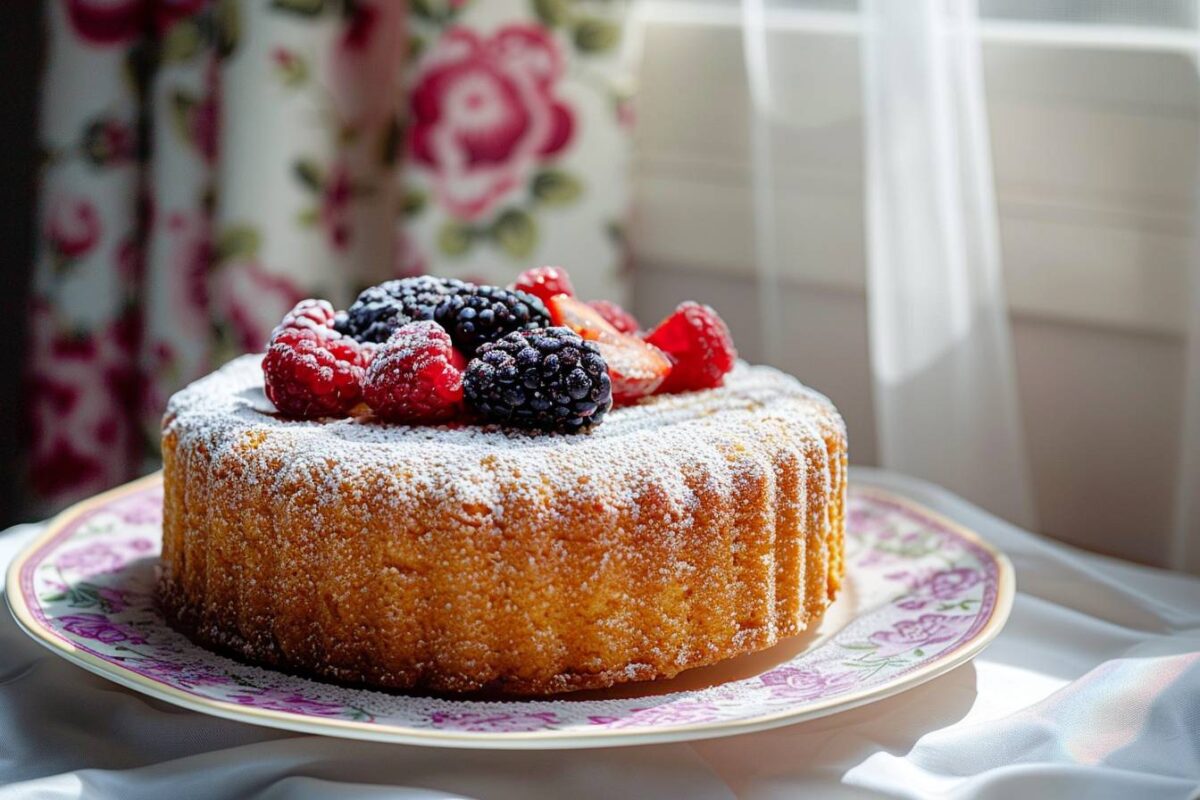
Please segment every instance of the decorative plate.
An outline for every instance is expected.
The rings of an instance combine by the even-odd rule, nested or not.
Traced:
[[[240,663],[197,646],[167,626],[153,604],[154,569],[160,546],[162,482],[157,474],[94,498],[63,513],[13,561],[7,577],[8,601],[18,622],[34,639],[70,661],[136,691],[198,711],[250,723],[325,735],[448,747],[515,748],[595,747],[697,739],[766,729],[834,713],[886,697],[945,673],[978,653],[1001,630],[1012,604],[1014,579],[1008,560],[968,531],[914,503],[880,490],[851,487],[847,519],[847,577],[843,590],[818,629],[762,652],[682,674],[675,679],[547,698],[490,700],[387,692],[343,687]]]

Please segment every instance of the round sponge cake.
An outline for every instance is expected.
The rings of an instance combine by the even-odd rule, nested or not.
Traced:
[[[492,426],[414,427],[383,424],[366,415],[342,420],[296,421],[280,418],[262,392],[261,356],[243,356],[173,396],[163,423],[165,502],[159,601],[170,622],[198,641],[254,662],[377,687],[545,694],[657,678],[771,646],[815,623],[836,594],[842,575],[847,450],[844,424],[829,400],[776,370],[739,364],[719,389],[657,397],[611,412],[604,423],[584,435],[530,433]]]

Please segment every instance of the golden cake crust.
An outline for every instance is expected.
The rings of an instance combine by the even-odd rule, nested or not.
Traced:
[[[841,585],[847,443],[843,423],[830,401],[775,370],[739,364],[721,389],[653,399],[613,412],[588,435],[547,435],[468,426],[454,429],[391,426],[366,418],[318,422],[282,420],[262,394],[260,357],[246,355],[172,397],[163,425],[165,500],[160,603],[170,622],[198,641],[252,661],[343,681],[382,687],[545,694],[662,677],[772,645],[816,622]]]

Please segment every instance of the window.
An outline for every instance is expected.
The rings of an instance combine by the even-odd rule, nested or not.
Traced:
[[[1186,326],[1187,275],[1191,261],[1200,118],[1194,52],[1197,42],[1197,3],[1166,0],[1080,3],[1069,0],[981,0],[983,51],[1003,253],[1013,313],[1178,336]],[[642,8],[642,57],[634,241],[642,265],[753,276],[755,267],[749,95],[743,53],[739,0],[648,0]],[[772,124],[772,147],[789,156],[776,179],[786,266],[782,279],[861,291],[864,271],[859,53],[854,0],[768,3],[769,35],[789,49],[789,71],[776,82],[803,117]]]

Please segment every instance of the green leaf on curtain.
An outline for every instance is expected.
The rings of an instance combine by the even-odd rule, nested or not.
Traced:
[[[439,248],[443,254],[454,257],[463,255],[470,249],[475,234],[470,227],[453,219],[443,224],[439,232],[437,241]]]
[[[276,10],[307,16],[316,16],[324,13],[326,6],[326,0],[271,0],[271,7]]]
[[[426,193],[420,190],[410,189],[403,195],[401,207],[401,212],[404,217],[413,217],[418,215],[426,208],[428,199]]]
[[[620,39],[620,28],[616,23],[600,18],[583,18],[577,22],[574,28],[573,36],[576,47],[584,53],[601,53],[613,49],[618,43]]]
[[[552,206],[559,206],[569,204],[577,200],[582,193],[583,187],[579,179],[560,169],[554,168],[548,168],[539,172],[533,179],[531,183],[531,191],[534,197],[541,203]]]
[[[388,122],[385,133],[380,145],[381,149],[380,153],[382,166],[389,167],[395,165],[398,159],[403,142],[404,129],[399,117],[392,117]]]
[[[540,21],[547,26],[556,27],[570,21],[571,9],[569,0],[533,0],[533,9]]]
[[[298,180],[311,191],[318,192],[323,188],[324,182],[323,170],[317,162],[310,158],[299,158],[293,164],[293,171]]]
[[[319,218],[319,210],[315,207],[311,207],[301,210],[296,217],[296,221],[301,227],[308,228],[314,227],[317,223]]]
[[[172,124],[178,135],[186,142],[194,144],[194,134],[192,124],[196,108],[199,102],[195,96],[182,90],[176,90],[171,94],[169,111]]]
[[[238,0],[219,0],[216,7],[215,18],[217,37],[217,47],[218,55],[222,58],[227,58],[235,51],[242,35],[241,15]]]
[[[256,258],[261,244],[261,237],[257,229],[249,225],[233,225],[222,230],[217,238],[216,247],[216,260],[222,263],[232,260],[244,260]]]
[[[163,62],[168,64],[182,62],[189,60],[199,53],[202,46],[202,34],[199,26],[194,19],[185,19],[172,26],[166,32],[161,47],[161,57]]]
[[[491,236],[501,248],[510,256],[517,259],[529,256],[537,244],[537,230],[535,221],[528,213],[520,209],[510,209],[502,213],[490,229]]]
[[[414,14],[422,19],[435,20],[441,19],[437,7],[438,4],[433,0],[410,0],[410,7]]]
[[[416,35],[411,35],[408,42],[407,56],[410,62],[414,62],[422,54],[426,48],[426,41],[423,37]]]

